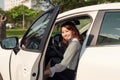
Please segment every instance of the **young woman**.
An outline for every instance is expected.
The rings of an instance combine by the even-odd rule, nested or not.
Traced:
[[[48,69],[47,68],[44,72],[44,76],[47,77],[55,77],[51,79],[54,80],[74,80],[75,74],[75,69],[77,65],[77,62],[79,55],[81,47],[81,42],[82,38],[80,37],[79,32],[76,27],[75,24],[69,21],[69,22],[64,23],[61,27],[61,31],[62,37],[63,41],[62,39],[62,44],[66,49],[65,54],[64,52],[63,58],[60,63],[58,63]]]

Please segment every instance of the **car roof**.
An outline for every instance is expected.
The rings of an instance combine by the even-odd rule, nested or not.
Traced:
[[[89,11],[89,12],[92,11],[104,10],[115,9],[120,9],[120,2],[115,2],[117,3],[107,3],[94,5],[83,7],[78,8],[64,12],[58,15],[58,18],[62,17],[66,15],[77,13]]]

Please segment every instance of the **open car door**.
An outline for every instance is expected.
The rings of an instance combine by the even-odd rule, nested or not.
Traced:
[[[46,47],[44,47],[48,45],[48,41],[51,30],[55,20],[59,11],[59,6],[55,6],[55,7],[47,11],[42,15],[32,24],[23,37],[20,42],[20,48],[19,52],[15,53],[15,51],[12,52],[10,59],[10,80],[43,80],[43,65],[45,64],[43,64],[45,52],[46,51]]]

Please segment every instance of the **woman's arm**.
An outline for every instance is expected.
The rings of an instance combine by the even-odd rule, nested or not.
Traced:
[[[54,66],[50,68],[51,74],[50,76],[52,77],[53,76],[55,72],[60,72],[66,69],[66,68],[76,53],[77,53],[78,49],[80,49],[80,44],[78,40],[74,40],[76,41],[71,41],[68,46],[64,54],[63,61],[62,59],[61,63],[57,64]]]

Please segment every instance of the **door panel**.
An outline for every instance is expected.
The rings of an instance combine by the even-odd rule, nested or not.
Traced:
[[[0,47],[0,76],[1,74],[0,78],[1,77],[5,80],[10,80],[9,71],[9,63],[11,55],[11,51],[13,50],[5,50]]]
[[[11,68],[12,74],[11,74],[12,76],[12,80],[22,80],[22,79],[26,80],[30,80],[32,72],[31,73],[32,66],[33,68],[34,63],[39,55],[40,57],[41,55],[41,53],[37,54],[39,53],[24,51],[25,50],[20,50],[20,51],[16,56],[13,52],[11,62]],[[36,73],[37,76],[37,72],[36,71],[32,71]]]
[[[107,46],[97,47],[95,47],[87,48],[81,58],[79,63],[77,75],[77,80],[81,79],[82,80],[120,80],[120,75],[119,77],[120,71],[120,52],[119,48],[120,50],[120,45],[116,47],[114,46],[105,47]]]
[[[48,40],[49,35],[51,28],[53,25],[58,13],[59,9],[58,5],[57,7],[56,5],[55,7],[49,10],[39,17],[31,26],[27,31],[21,41],[20,46],[20,51],[16,54],[13,52],[12,54],[10,66],[11,76],[12,80],[37,80],[41,74],[42,76],[43,72],[43,65],[41,61],[42,55],[44,55],[44,53],[45,49],[46,51],[45,46],[47,46],[47,43],[46,43]],[[41,79],[38,80],[40,80],[44,80],[42,79],[43,77],[41,76]],[[42,67],[40,67],[41,65]]]
[[[92,29],[91,34],[94,36],[93,41],[90,46],[86,47],[85,48],[80,59],[79,65],[78,68],[77,76],[77,80],[81,79],[82,80],[120,80],[120,75],[119,77],[120,71],[120,49],[120,26],[119,28],[120,20],[120,11],[118,10],[108,10],[106,11],[100,11],[98,14]],[[97,21],[98,20],[100,21]]]

